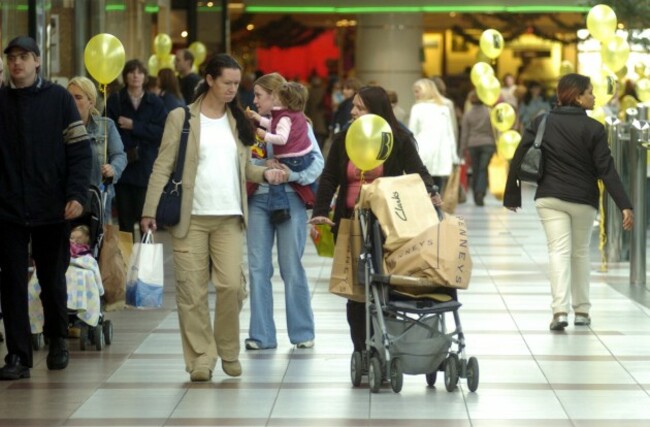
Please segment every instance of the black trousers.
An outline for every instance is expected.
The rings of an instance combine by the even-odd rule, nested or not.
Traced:
[[[19,356],[25,366],[32,367],[33,362],[32,357],[31,333],[28,308],[28,286],[29,247],[31,241],[31,254],[35,264],[37,277],[41,288],[41,298],[44,314],[44,336],[50,339],[66,337],[68,325],[67,304],[67,288],[65,274],[69,264],[70,256],[69,240],[70,226],[68,222],[38,226],[26,226],[0,221],[0,297],[6,336],[7,353]]]
[[[146,187],[140,187],[129,184],[118,184],[115,185],[116,197],[115,201],[117,210],[119,227],[121,231],[134,233],[134,224],[140,222],[141,217],[146,195]]]

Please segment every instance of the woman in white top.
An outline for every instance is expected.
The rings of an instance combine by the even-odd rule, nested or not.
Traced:
[[[241,78],[241,66],[227,54],[218,54],[207,63],[205,80],[198,88],[195,102],[189,106],[189,122],[190,128],[182,177],[181,215],[179,223],[168,229],[172,237],[176,283],[176,297],[183,351],[187,371],[192,381],[209,381],[219,356],[222,360],[222,369],[228,376],[240,376],[242,371],[239,360],[240,344],[239,314],[246,294],[243,266],[243,245],[247,222],[247,208],[246,181],[278,184],[287,180],[284,170],[256,166],[251,163],[251,146],[255,139],[251,123],[246,117],[236,96]],[[163,187],[174,169],[186,113],[185,109],[177,108],[170,113],[166,122],[161,147],[150,178],[141,223],[141,231],[156,230],[155,214]],[[208,297],[208,285],[210,281],[216,286],[215,325],[211,324]]]
[[[409,123],[409,128],[414,135],[418,145],[418,152],[424,164],[434,179],[434,183],[442,190],[445,183],[453,168],[453,164],[458,163],[457,145],[449,110],[434,83],[429,79],[418,79],[413,86],[416,102],[411,109]]]

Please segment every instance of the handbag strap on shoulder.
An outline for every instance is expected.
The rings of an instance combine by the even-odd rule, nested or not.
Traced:
[[[182,177],[184,166],[187,144],[188,139],[190,131],[190,114],[188,106],[184,107],[185,114],[185,118],[183,128],[181,134],[179,148],[176,163],[175,169],[172,177],[174,182],[179,184],[182,183]]]
[[[544,134],[548,115],[548,113],[545,113],[538,127],[535,138],[534,143],[535,148],[539,148],[540,147],[542,143],[542,139]]]

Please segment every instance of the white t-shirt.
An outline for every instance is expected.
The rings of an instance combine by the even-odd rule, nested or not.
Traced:
[[[199,156],[192,208],[192,215],[243,215],[241,207],[241,194],[238,169],[238,157],[237,146],[226,113],[220,119],[213,119],[201,114],[200,119],[200,141]]]

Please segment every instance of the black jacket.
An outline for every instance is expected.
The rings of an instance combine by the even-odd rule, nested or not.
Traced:
[[[544,172],[535,194],[535,198],[553,197],[564,201],[591,205],[598,210],[599,197],[598,179],[602,179],[608,192],[621,210],[633,208],[615,168],[607,140],[607,136],[604,126],[587,115],[584,109],[578,107],[564,106],[552,110],[549,114],[542,142],[542,150],[544,158]],[[536,131],[541,121],[541,115],[526,130],[511,162],[504,197],[504,207],[521,207],[521,189],[517,174],[524,154],[534,142]]]
[[[17,89],[6,86],[0,89],[0,220],[23,225],[43,225],[63,222],[65,206],[68,201],[75,200],[84,205],[88,196],[92,157],[89,139],[73,99],[66,89],[39,78],[31,87]]]
[[[338,225],[340,219],[349,217],[350,213],[345,204],[348,189],[347,170],[349,159],[345,146],[346,131],[337,133],[334,137],[324,169],[319,181],[315,205],[313,209],[313,217],[320,216],[328,216],[331,202],[338,188],[337,199],[344,202],[335,205],[333,221]],[[384,162],[383,176],[399,176],[405,174],[416,173],[420,174],[429,193],[433,192],[433,180],[423,163],[418,153],[415,140],[411,134],[404,131],[408,138],[394,138],[394,144],[388,159]],[[332,232],[336,233],[338,227],[334,227]]]

